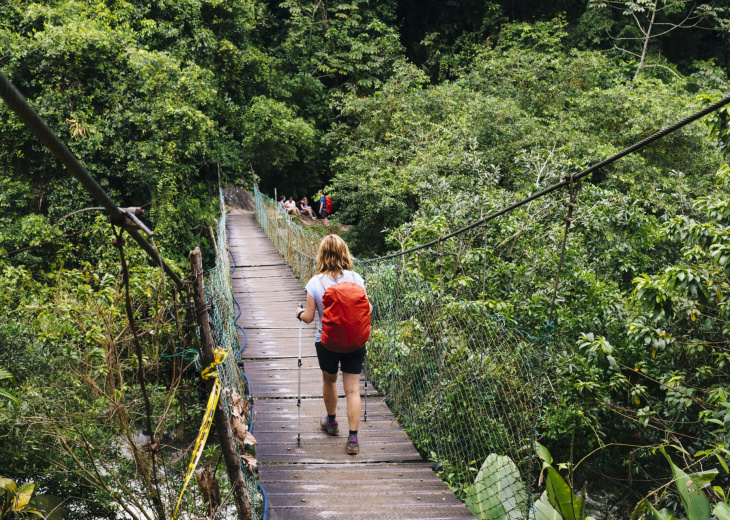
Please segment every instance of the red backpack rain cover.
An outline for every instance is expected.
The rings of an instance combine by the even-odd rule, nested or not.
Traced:
[[[328,214],[332,214],[331,213],[333,209],[333,202],[331,197],[329,196],[325,196],[325,208]]]
[[[354,282],[345,281],[331,285],[325,283],[325,277],[321,275],[320,280],[325,290],[322,298],[323,308],[321,342],[326,349],[339,353],[348,353],[363,347],[369,338],[371,329],[370,304],[364,289]]]

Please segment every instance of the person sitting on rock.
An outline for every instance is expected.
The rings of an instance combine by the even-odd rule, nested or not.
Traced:
[[[284,203],[284,208],[288,213],[290,215],[295,215],[299,216],[301,212],[297,208],[295,203],[293,199],[294,198],[290,196],[288,200]]]
[[[308,201],[307,197],[304,197],[300,202],[300,209],[301,207],[300,213],[303,215],[307,215],[313,220],[317,220],[313,213],[313,209],[308,205]]]

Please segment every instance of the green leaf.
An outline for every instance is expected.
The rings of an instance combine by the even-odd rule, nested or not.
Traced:
[[[683,470],[676,466],[663,448],[659,449],[667,459],[671,467],[677,490],[689,520],[709,520],[711,513],[709,500],[699,487]]]
[[[580,520],[580,514],[583,500],[576,497],[568,485],[553,467],[547,467],[546,489],[550,504],[558,511],[565,520]]]
[[[536,443],[536,451],[541,460],[548,464],[551,464],[553,460],[551,455],[547,448],[540,443]]]
[[[16,483],[12,480],[11,479],[0,476],[0,488],[8,491],[14,495],[17,491],[17,487]]]
[[[16,397],[16,396],[9,392],[1,388],[0,389],[0,398],[5,398],[17,404],[21,401]]]
[[[714,511],[714,515],[716,516],[718,520],[730,520],[730,507],[727,503],[723,502],[719,502],[715,507]]]
[[[703,487],[710,482],[719,474],[719,470],[715,469],[707,470],[690,474],[689,476],[692,481],[697,484],[701,483],[705,485],[699,487]]]
[[[672,514],[667,508],[658,511],[654,509],[653,514],[654,512],[654,520],[680,520]]]
[[[725,471],[726,473],[730,472],[728,468],[728,466],[724,458],[719,453],[715,453],[715,455],[718,460]]]
[[[35,487],[35,483],[29,483],[22,486],[18,489],[18,493],[17,506],[16,505],[17,510],[21,510],[27,505],[31,498]]]
[[[543,492],[539,499],[535,504],[535,520],[563,520],[558,512],[550,503],[547,496],[547,492]]]
[[[523,505],[526,501],[527,497],[518,469],[514,463],[509,457],[490,454],[486,459],[476,477],[474,484],[467,489],[466,498],[466,506],[481,520],[519,520],[523,518]]]
[[[657,511],[649,502],[645,497],[637,506],[631,516],[631,520],[678,520],[667,508]]]

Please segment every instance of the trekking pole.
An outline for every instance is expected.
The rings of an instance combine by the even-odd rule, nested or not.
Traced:
[[[298,415],[297,424],[298,433],[297,440],[297,445],[300,446],[301,436],[301,428],[300,424],[301,410],[301,375],[302,359],[301,355],[302,341],[302,329],[303,323],[300,317],[299,334],[298,357],[298,390],[297,411]],[[298,308],[303,310],[303,306],[300,302]]]
[[[367,422],[367,401],[368,387],[367,364],[367,355],[364,360],[364,365],[363,369],[364,375],[364,422]]]

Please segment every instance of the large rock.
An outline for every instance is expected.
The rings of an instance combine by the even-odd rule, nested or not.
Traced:
[[[229,183],[223,190],[223,194],[226,205],[233,208],[245,211],[254,211],[255,207],[255,199],[253,194],[242,186],[238,186]]]

